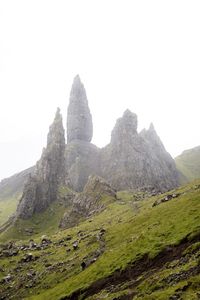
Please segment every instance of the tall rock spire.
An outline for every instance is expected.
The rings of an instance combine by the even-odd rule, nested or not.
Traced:
[[[65,160],[64,156],[65,150],[65,137],[64,130],[62,122],[62,117],[60,113],[60,109],[57,109],[54,121],[50,127],[47,139],[47,147],[43,151],[42,155],[39,161],[37,162],[34,174],[30,176],[24,188],[23,194],[18,206],[17,211],[17,218],[26,219],[30,217],[35,213],[43,211],[49,206],[49,204],[57,199],[57,193],[59,184],[64,183],[65,173]]]
[[[68,108],[67,123],[67,141],[68,143],[74,140],[84,140],[82,141],[90,142],[92,138],[93,133],[93,129],[92,118],[88,105],[88,102],[85,89],[84,86],[81,81],[79,75],[77,75],[74,79],[70,95],[70,99]]]

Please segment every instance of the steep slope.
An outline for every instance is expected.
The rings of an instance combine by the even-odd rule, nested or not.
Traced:
[[[167,193],[150,198],[146,198],[146,194],[141,192],[136,194],[129,192],[118,193],[118,199],[107,206],[105,210],[74,227],[61,231],[50,237],[31,236],[34,241],[18,241],[1,245],[0,276],[0,292],[2,299],[25,299],[36,300],[51,299],[55,300],[62,299],[102,299],[115,300],[132,299],[136,300],[175,299],[183,299],[187,300],[198,299],[200,276],[200,218],[199,214],[200,204],[200,181]]]
[[[187,150],[186,150],[180,155],[175,158],[176,165],[178,169],[189,181],[200,178],[200,146],[197,146],[197,147]]]

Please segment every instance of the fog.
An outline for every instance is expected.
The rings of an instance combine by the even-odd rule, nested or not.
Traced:
[[[45,145],[48,128],[52,121],[57,107],[61,108],[65,126],[71,84],[75,75],[79,74],[86,89],[94,127],[93,143],[100,147],[109,143],[111,131],[116,121],[127,107],[138,115],[139,130],[153,122],[156,129],[166,148],[173,157],[185,150],[200,144],[200,120],[199,116],[200,96],[200,1],[175,1],[83,0],[54,1],[48,0],[22,1],[0,0],[0,167],[0,179],[7,177],[34,164],[38,160]]]

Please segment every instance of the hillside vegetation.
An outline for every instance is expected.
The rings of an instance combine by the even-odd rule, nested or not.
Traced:
[[[200,146],[184,151],[182,154],[175,158],[176,165],[179,171],[190,181],[192,181],[200,178]]]
[[[32,300],[55,299],[111,299],[149,299],[199,299],[200,283],[200,180],[196,182],[168,193],[148,198],[144,193],[119,192],[117,199],[108,205],[104,211],[81,222],[78,226],[62,231],[58,229],[60,216],[64,209],[64,204],[53,205],[49,209],[51,213],[47,221],[47,212],[37,215],[31,220],[16,224],[15,228],[0,235],[1,248],[0,253],[0,291],[1,299],[28,299]],[[23,236],[18,228],[33,228],[33,232],[24,230]]]
[[[0,200],[0,226],[8,220],[9,218],[16,210],[19,199],[19,197],[16,197],[12,198],[4,199]]]
[[[26,182],[28,174],[32,172],[33,171],[33,167],[30,168],[25,170],[8,178],[4,179],[0,182],[0,226],[8,220],[11,215],[15,212],[20,198],[22,194],[23,190],[24,183]]]

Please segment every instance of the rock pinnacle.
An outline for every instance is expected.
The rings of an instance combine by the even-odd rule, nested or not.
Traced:
[[[88,142],[90,142],[92,138],[93,133],[93,129],[92,118],[89,108],[88,103],[86,92],[84,86],[81,81],[79,75],[77,75],[74,79],[73,84],[71,89],[70,98],[68,109],[67,122],[67,141],[68,143],[74,140],[80,140]]]

